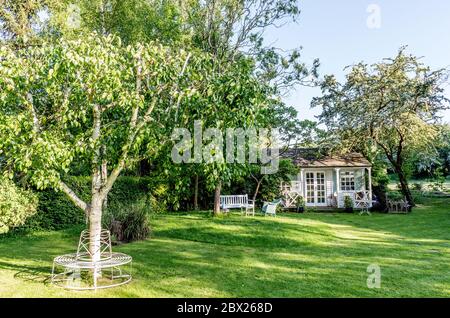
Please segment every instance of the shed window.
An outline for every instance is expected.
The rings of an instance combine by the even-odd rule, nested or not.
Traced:
[[[354,191],[355,189],[355,183],[354,172],[352,171],[346,171],[348,172],[343,172],[340,174],[341,188],[342,191]]]

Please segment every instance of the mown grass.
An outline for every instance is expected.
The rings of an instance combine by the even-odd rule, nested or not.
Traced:
[[[48,281],[52,259],[56,255],[75,251],[81,227],[62,231],[42,232],[19,237],[8,237],[0,239],[0,296],[7,297],[450,297],[450,199],[424,199],[422,204],[409,215],[396,215],[376,214],[361,216],[356,214],[328,213],[284,214],[274,218],[260,216],[246,217],[235,214],[214,219],[208,213],[178,214],[163,214],[152,217],[153,237],[148,240],[115,247],[116,251],[127,253],[133,256],[134,278],[131,284],[113,289],[94,292],[69,292],[50,285]],[[367,287],[367,268],[369,264],[378,264],[381,269],[381,289],[371,289]]]

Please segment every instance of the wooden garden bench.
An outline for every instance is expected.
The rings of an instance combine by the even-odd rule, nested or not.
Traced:
[[[255,214],[255,204],[254,200],[249,200],[247,194],[243,195],[221,195],[220,198],[220,208],[226,212],[230,210],[231,209],[235,209],[239,208],[242,212],[245,208],[245,214],[248,215],[250,214],[253,215]]]

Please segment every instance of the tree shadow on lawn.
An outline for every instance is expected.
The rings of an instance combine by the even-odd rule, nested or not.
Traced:
[[[347,244],[353,245],[356,241],[366,248],[368,244],[374,246],[381,245],[407,249],[409,245],[426,247],[430,250],[445,247],[447,242],[431,241],[420,242],[413,238],[403,236],[403,232],[398,234],[391,230],[391,226],[378,225],[380,219],[391,217],[382,214],[376,219],[365,219],[361,225],[358,219],[365,216],[353,215],[343,215],[327,216],[315,214],[300,215],[287,216],[287,220],[291,219],[292,223],[279,219],[271,221],[253,219],[244,219],[240,218],[221,221],[220,223],[207,221],[202,223],[194,222],[182,223],[166,228],[164,224],[155,226],[155,236],[186,240],[221,245],[255,247],[266,249],[276,248],[281,249],[295,248],[300,249],[317,246],[335,247]],[[393,220],[394,224],[398,224],[399,220]],[[365,224],[374,220],[374,224]]]
[[[221,246],[180,240],[176,241],[164,238],[154,240],[126,246],[126,252],[133,255],[136,274],[135,284],[145,286],[157,294],[161,293],[175,297],[201,297],[205,295],[209,297],[298,297],[355,296],[443,295],[441,290],[437,290],[431,286],[437,281],[421,281],[408,275],[409,269],[416,274],[419,268],[421,276],[433,277],[435,270],[427,265],[429,261],[436,262],[436,258],[420,262],[414,258],[408,258],[401,254],[391,258],[375,256],[359,257],[352,255],[353,248],[347,248],[334,251],[324,248],[285,252],[256,250],[252,248],[229,246]],[[368,289],[366,285],[367,275],[367,266],[377,260],[383,268],[385,285],[382,290]]]
[[[351,221],[359,215],[339,215],[329,218],[322,215],[307,214],[291,216],[293,223],[280,219],[265,219],[235,218],[215,220],[211,223],[181,222],[175,227],[158,229],[157,223],[154,239],[147,248],[139,247],[141,243],[127,247],[127,252],[135,257],[135,263],[144,278],[156,282],[155,286],[164,286],[164,280],[185,278],[192,289],[199,288],[195,282],[203,282],[202,286],[208,286],[223,296],[248,297],[341,296],[375,296],[379,295],[402,296],[449,296],[434,286],[446,279],[448,260],[440,242],[427,242],[415,244],[413,240],[389,232],[382,226],[360,226]],[[381,290],[369,290],[366,285],[368,264],[377,264],[381,266],[386,287]],[[173,291],[178,297],[189,297],[189,288],[169,285],[165,292]],[[345,237],[344,232],[355,236]],[[381,219],[390,216],[380,215]]]
[[[22,265],[18,265],[11,262],[4,262],[0,261],[0,269],[15,271],[14,278],[29,282],[42,283],[46,285],[50,284],[51,278],[51,266],[42,266]]]
[[[52,264],[53,258],[59,255],[67,253],[72,253],[76,251],[80,227],[75,227],[66,230],[43,232],[38,232],[21,236],[13,236],[5,237],[0,239],[0,269],[15,271],[14,278],[25,281],[43,283],[49,283],[51,276]],[[43,266],[36,264],[48,264]]]
[[[410,241],[414,244],[422,244],[417,241],[423,241],[432,240],[436,242],[441,240],[440,245],[450,247],[450,234],[447,229],[450,227],[450,200],[440,199],[428,200],[425,203],[415,208],[411,214],[398,214],[372,213],[372,215],[366,215],[335,213],[307,213],[303,217],[307,219],[328,223],[330,225],[338,225],[358,228],[360,230],[366,229],[371,231],[375,231],[393,235],[394,240]],[[296,216],[290,215],[283,215],[292,218],[297,218]]]

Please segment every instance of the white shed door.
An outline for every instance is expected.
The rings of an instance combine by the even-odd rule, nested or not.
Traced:
[[[309,206],[327,206],[326,199],[325,172],[306,172],[305,176],[306,176],[305,180],[306,186],[306,204]]]

